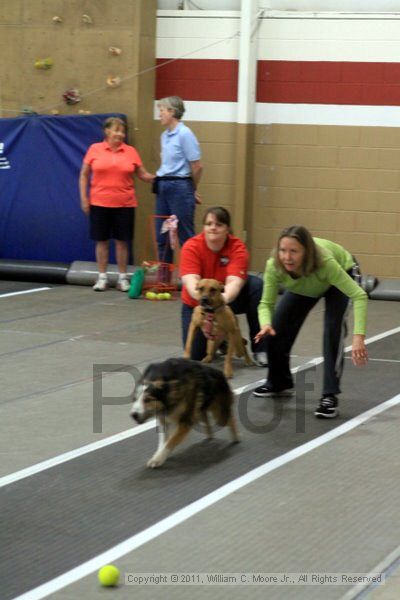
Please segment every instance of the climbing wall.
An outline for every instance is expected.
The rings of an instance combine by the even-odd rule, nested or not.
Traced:
[[[0,29],[2,52],[0,64],[0,117],[8,118],[35,113],[42,115],[71,115],[105,113],[124,113],[128,118],[129,142],[137,147],[147,168],[151,170],[150,151],[153,122],[155,46],[156,0],[1,0],[0,5]],[[138,214],[137,227],[140,245],[141,219],[145,224],[150,207],[150,190],[139,182],[139,201],[147,210],[146,214]]]

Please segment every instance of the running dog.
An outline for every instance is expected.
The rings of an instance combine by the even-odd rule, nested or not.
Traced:
[[[176,446],[181,443],[196,423],[204,422],[207,437],[212,438],[213,434],[209,419],[210,413],[218,426],[229,426],[234,442],[239,442],[239,437],[233,410],[233,393],[223,373],[211,367],[203,365],[199,362],[192,361],[182,358],[172,358],[163,362],[150,364],[145,371],[139,384],[135,390],[131,416],[137,423],[144,423],[149,417],[156,416],[159,430],[159,442],[157,450],[147,463],[148,467],[153,468],[161,466]],[[170,434],[169,429],[172,424],[176,426]]]
[[[202,362],[208,363],[212,361],[219,346],[224,339],[228,341],[228,346],[224,364],[224,373],[227,378],[233,378],[232,358],[234,354],[244,357],[246,365],[250,366],[254,364],[249,355],[245,345],[246,341],[242,338],[237,318],[230,307],[226,305],[221,294],[224,289],[224,285],[214,279],[201,279],[196,286],[198,294],[199,305],[194,308],[185,347],[184,358],[190,358],[194,337],[197,329],[201,329],[207,340],[207,352]]]

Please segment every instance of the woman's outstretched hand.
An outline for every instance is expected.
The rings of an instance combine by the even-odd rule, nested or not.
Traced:
[[[363,366],[367,363],[368,359],[368,353],[365,344],[364,340],[364,336],[356,333],[353,337],[352,348],[352,360],[354,365],[359,366]]]
[[[254,342],[257,343],[264,337],[267,335],[275,336],[276,335],[276,331],[274,329],[271,325],[264,325],[256,335],[254,338]]]

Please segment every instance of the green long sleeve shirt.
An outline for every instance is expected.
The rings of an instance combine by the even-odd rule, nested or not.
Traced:
[[[279,288],[282,287],[295,294],[316,298],[323,296],[330,286],[334,286],[347,296],[353,301],[354,313],[354,334],[366,334],[367,293],[346,273],[354,264],[354,260],[350,253],[340,245],[325,239],[313,238],[315,242],[321,251],[322,259],[322,266],[308,276],[303,276],[296,279],[278,269],[275,265],[275,259],[272,257],[267,260],[263,279],[264,283],[262,297],[258,309],[259,320],[261,327],[272,323],[272,318],[277,299]]]

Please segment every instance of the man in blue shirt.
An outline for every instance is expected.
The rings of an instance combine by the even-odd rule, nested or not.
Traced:
[[[159,115],[161,124],[166,128],[161,137],[161,165],[156,174],[156,187],[157,197],[155,214],[162,216],[175,215],[178,219],[178,236],[180,245],[195,234],[194,225],[194,215],[196,203],[200,204],[201,200],[197,190],[202,171],[200,146],[197,139],[193,133],[181,120],[185,110],[183,101],[178,96],[171,96],[158,101]],[[158,259],[163,262],[171,263],[173,259],[172,250],[169,241],[168,231],[162,232],[163,219],[156,219],[156,233],[158,249]]]

